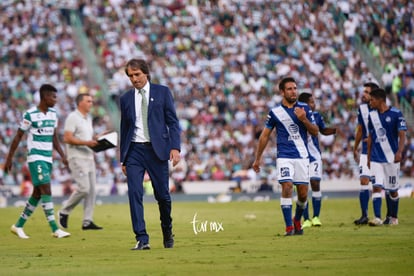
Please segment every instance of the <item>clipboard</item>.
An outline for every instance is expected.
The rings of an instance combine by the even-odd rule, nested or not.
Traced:
[[[95,152],[99,152],[104,151],[108,149],[116,147],[118,142],[118,133],[116,132],[111,132],[101,136],[97,139],[98,143],[95,147],[89,147]]]

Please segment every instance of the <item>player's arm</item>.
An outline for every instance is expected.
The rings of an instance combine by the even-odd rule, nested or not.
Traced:
[[[367,165],[369,169],[370,167],[371,154],[372,144],[372,135],[370,131],[367,139]]]
[[[300,121],[304,124],[308,132],[313,136],[317,136],[319,132],[319,127],[315,124],[310,121],[307,117]]]
[[[359,163],[359,159],[358,148],[360,143],[362,139],[362,125],[358,124],[356,128],[355,140],[353,149],[353,153],[355,162]]]
[[[328,128],[321,129],[319,130],[321,134],[326,135],[332,135],[336,134],[337,130],[336,128],[332,128],[328,127]]]
[[[406,131],[402,130],[399,130],[398,135],[399,139],[398,144],[398,149],[396,153],[395,152],[395,157],[394,162],[396,163],[401,162],[402,158],[402,153],[405,146],[406,140]]]
[[[12,165],[12,159],[19,144],[24,134],[24,131],[20,129],[18,129],[16,134],[12,141],[11,146],[10,144],[10,149],[6,158],[6,161],[4,165],[4,170],[7,174],[11,169]]]
[[[302,107],[295,107],[294,112],[298,119],[299,120],[303,123],[309,133],[313,136],[317,136],[319,132],[319,128],[316,124],[312,114],[312,112],[309,112]]]
[[[256,150],[254,163],[253,163],[252,167],[256,173],[260,171],[260,164],[263,152],[266,147],[270,137],[270,135],[273,129],[268,129],[270,128],[265,127],[261,133],[261,134],[258,141],[258,145]]]
[[[66,167],[68,165],[68,161],[67,160],[64,152],[60,144],[57,133],[55,130],[53,137],[53,148],[58,152],[61,157],[63,163]]]

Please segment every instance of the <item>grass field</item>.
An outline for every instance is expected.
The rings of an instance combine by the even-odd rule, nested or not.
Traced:
[[[163,249],[157,204],[153,203],[146,203],[146,220],[152,249],[148,251],[131,251],[135,241],[130,222],[128,205],[124,204],[101,205],[96,207],[95,218],[97,224],[104,226],[103,231],[81,231],[82,208],[78,206],[71,215],[69,221],[69,230],[73,236],[65,239],[52,238],[41,208],[37,209],[25,226],[25,231],[31,238],[27,240],[22,240],[11,234],[9,229],[21,212],[23,208],[8,208],[0,209],[0,275],[231,275],[235,274],[242,275],[364,275],[368,274],[387,275],[414,275],[414,198],[400,199],[399,226],[366,227],[353,226],[353,220],[360,215],[357,199],[324,199],[321,218],[323,227],[306,229],[303,236],[284,237],[284,225],[278,199],[267,202],[237,202],[212,204],[203,202],[174,202],[173,207],[174,230],[176,238],[175,249]],[[192,222],[197,213],[196,235]]]

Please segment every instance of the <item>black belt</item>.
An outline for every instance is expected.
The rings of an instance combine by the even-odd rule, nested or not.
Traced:
[[[132,142],[132,143],[140,145],[144,145],[148,146],[152,145],[151,142]]]

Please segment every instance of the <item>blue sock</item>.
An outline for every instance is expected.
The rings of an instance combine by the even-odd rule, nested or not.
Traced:
[[[386,191],[385,196],[386,201],[387,213],[386,215],[387,217],[392,216],[392,207],[394,207],[390,205],[392,205],[392,201],[391,196],[389,192],[390,191]]]
[[[281,198],[280,201],[281,208],[285,223],[286,226],[293,226],[292,215],[292,199],[290,198]]]
[[[375,217],[380,218],[381,218],[381,212],[382,198],[381,193],[373,193],[372,197],[374,213]]]
[[[321,204],[322,197],[322,193],[320,191],[318,192],[313,192],[312,198],[313,212],[313,217],[318,217],[320,216]]]
[[[300,221],[306,207],[308,205],[306,201],[304,202],[302,202],[298,200],[296,203],[295,218],[296,221]]]
[[[362,214],[363,217],[367,217],[368,215],[369,194],[368,186],[366,185],[361,185],[361,188],[359,196],[360,201],[360,205]]]
[[[303,210],[303,214],[304,220],[309,220],[309,203],[307,203],[305,209]]]
[[[389,211],[390,216],[396,218],[398,218],[399,199],[399,198],[398,194],[396,198],[394,198],[390,196]]]

